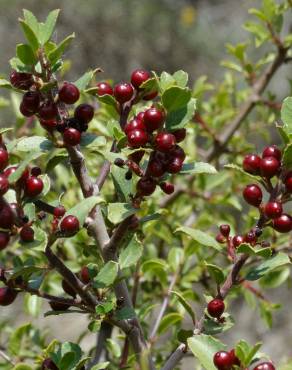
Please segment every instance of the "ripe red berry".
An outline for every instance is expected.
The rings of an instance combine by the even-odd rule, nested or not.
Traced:
[[[9,155],[6,149],[2,148],[0,148],[0,171],[4,170],[5,168],[8,164],[9,160]]]
[[[34,166],[31,170],[31,174],[32,176],[36,176],[36,177],[40,175],[41,175],[42,172],[40,167],[35,166],[35,168]]]
[[[7,306],[11,304],[15,299],[17,295],[17,291],[8,287],[1,287],[0,290],[0,306]]]
[[[133,96],[134,91],[132,85],[129,83],[123,82],[125,83],[120,83],[115,86],[114,89],[113,93],[117,101],[122,104],[130,100]]]
[[[51,132],[56,129],[57,125],[57,123],[56,119],[44,120],[41,119],[40,122],[41,126],[46,130],[50,132]]]
[[[215,298],[209,302],[207,306],[207,310],[210,316],[216,318],[220,318],[223,313],[225,309],[225,305],[223,300],[218,298]]]
[[[280,216],[282,214],[283,210],[282,205],[280,202],[272,201],[270,202],[269,202],[265,205],[264,212],[266,216],[266,217],[271,218],[276,218]]]
[[[262,191],[260,187],[258,185],[254,184],[251,184],[246,186],[243,192],[243,196],[245,200],[247,203],[256,207],[257,207],[261,204],[262,198]]]
[[[184,151],[179,145],[175,145],[175,146],[172,150],[171,148],[171,153],[170,153],[172,157],[177,157],[181,159],[183,162],[185,159],[186,155]]]
[[[170,183],[166,182],[162,182],[161,184],[160,182],[160,187],[163,192],[167,194],[172,194],[174,191],[174,185]]]
[[[286,190],[288,193],[292,193],[292,172],[290,173],[286,176],[284,183],[285,183]]]
[[[62,287],[64,291],[65,292],[69,295],[73,297],[76,297],[76,292],[67,281],[63,279],[62,282]]]
[[[142,69],[138,69],[134,71],[133,72],[131,76],[131,82],[133,86],[137,89],[139,88],[141,84],[145,82],[150,78],[150,73],[147,71]]]
[[[213,360],[215,367],[219,370],[229,370],[231,369],[233,364],[232,359],[232,355],[229,354],[231,353],[224,351],[220,351],[214,354]]]
[[[41,120],[54,120],[57,115],[57,107],[55,103],[50,101],[46,101],[48,102],[45,102],[40,105],[38,113]]]
[[[80,277],[81,281],[85,284],[88,284],[90,281],[91,280],[88,267],[87,266],[83,266],[80,272]]]
[[[97,88],[97,93],[99,96],[108,95],[113,95],[113,90],[111,86],[106,82],[100,82],[96,84]]]
[[[38,91],[28,91],[23,95],[22,104],[25,109],[25,110],[35,113],[37,112],[40,104],[40,95]]]
[[[244,240],[245,242],[250,243],[252,244],[256,242],[257,238],[256,235],[254,231],[251,231],[249,232],[245,235]]]
[[[76,217],[72,215],[68,215],[61,221],[60,226],[60,230],[68,235],[73,235],[78,232],[80,225],[79,226],[79,221]]]
[[[69,128],[65,130],[63,134],[64,143],[67,145],[69,145],[74,146],[79,144],[81,139],[81,134],[77,129],[73,128]]]
[[[30,242],[34,241],[34,231],[30,226],[24,225],[26,226],[23,226],[20,232],[20,237],[23,242]]]
[[[65,311],[70,308],[70,305],[69,305],[65,303],[60,302],[50,301],[49,304],[52,309],[52,310],[57,311]],[[50,364],[50,367],[42,365],[42,369],[55,369],[59,370],[58,369],[54,364],[55,367],[52,367]],[[51,361],[50,358],[49,360]]]
[[[10,238],[10,237],[9,233],[1,231],[0,232],[0,250],[2,250],[8,245]]]
[[[143,98],[144,102],[145,101],[153,100],[158,94],[158,91],[153,91],[149,93],[144,95]]]
[[[140,130],[136,129],[131,131],[130,131],[128,135],[127,136],[129,146],[136,148],[143,146],[148,142],[149,138],[147,132]]]
[[[147,173],[150,175],[154,177],[161,177],[165,172],[164,167],[162,163],[156,160],[150,160],[149,164],[148,162]]]
[[[162,152],[167,152],[173,148],[175,146],[176,142],[174,135],[173,135],[170,133],[165,132],[161,132],[157,134],[155,138],[155,144],[157,149]]]
[[[76,103],[79,99],[80,95],[79,89],[72,83],[65,82],[60,89],[58,94],[59,98],[60,101],[66,104],[72,104]]]
[[[26,168],[23,172],[21,176],[17,181],[18,184],[21,184],[25,182],[29,176],[29,170]],[[16,171],[18,167],[16,166],[12,166],[7,168],[6,168],[4,172],[3,173],[8,179],[10,175],[11,175]]]
[[[244,237],[239,235],[235,235],[237,236],[234,236],[232,240],[233,244],[233,245],[235,248],[242,244],[243,242],[244,244]]]
[[[265,177],[270,178],[276,175],[278,172],[280,168],[280,162],[274,157],[266,157],[261,160],[260,171],[262,176]]]
[[[10,75],[10,81],[12,85],[16,88],[24,90],[28,90],[32,85],[34,83],[32,74],[28,73],[16,72],[18,71],[13,70]]]
[[[140,151],[136,151],[129,156],[129,159],[133,161],[138,164],[139,164],[139,163],[143,157],[145,153],[145,151],[143,150],[138,150]]]
[[[23,102],[21,102],[19,108],[20,113],[25,117],[31,117],[35,114],[34,113],[26,109],[25,104],[24,106]]]
[[[146,129],[146,128],[142,120],[140,119],[134,118],[127,123],[124,128],[124,133],[125,131],[126,135],[130,134],[128,133],[136,129],[139,130],[145,131]]]
[[[276,369],[272,363],[270,362],[265,362],[261,363],[254,368],[254,370],[276,370]]]
[[[172,132],[173,135],[175,136],[176,140],[177,143],[181,142],[185,139],[186,135],[186,129],[184,128],[182,128]]]
[[[216,238],[215,238],[218,243],[223,244],[226,242],[226,238],[220,233],[216,235]]]
[[[25,186],[25,192],[26,196],[31,197],[35,197],[41,194],[44,185],[42,179],[34,176],[30,176],[26,181]]]
[[[223,236],[228,237],[230,233],[230,225],[226,224],[222,224],[224,225],[220,225],[220,232]]]
[[[292,229],[292,217],[288,214],[283,213],[280,217],[275,218],[273,221],[273,228],[277,231],[281,233],[287,233],[291,231]]]
[[[271,145],[271,146],[266,147],[263,152],[262,155],[263,158],[269,157],[273,157],[277,159],[279,161],[281,161],[282,154],[280,149],[275,145]]]
[[[139,180],[137,183],[137,189],[138,193],[142,196],[148,196],[152,194],[155,191],[156,185],[155,181],[152,178],[144,177],[140,179]]]
[[[183,164],[183,161],[178,157],[174,157],[173,159],[172,157],[167,166],[167,172],[172,173],[170,174],[175,174],[179,172],[182,168]]]
[[[148,132],[152,132],[156,130],[161,127],[165,120],[165,114],[163,110],[153,107],[148,109],[144,112],[143,121],[145,125]]]
[[[236,356],[234,348],[233,350],[232,348],[229,352],[229,354],[232,360],[232,364],[238,366],[240,366],[240,361],[238,357]]]
[[[2,196],[8,191],[9,187],[9,183],[7,178],[4,174],[0,174],[0,196]]]
[[[41,370],[59,370],[59,369],[55,364],[50,358],[46,358],[43,362],[41,366]],[[57,302],[50,302],[51,308],[57,311],[60,311],[60,309],[56,309],[52,307],[54,306],[56,307]],[[60,305],[60,303],[57,304]]]
[[[84,103],[77,106],[74,112],[74,118],[83,123],[88,123],[93,119],[94,115],[94,109],[91,105],[87,104]]]
[[[15,221],[15,217],[13,211],[9,205],[7,203],[0,200],[0,228],[6,229],[10,229],[13,226]]]
[[[254,154],[249,154],[245,156],[243,162],[243,170],[247,172],[254,175],[258,175],[260,174],[261,158],[258,156]]]
[[[63,217],[66,212],[66,209],[61,205],[60,205],[54,208],[54,216],[58,218]]]

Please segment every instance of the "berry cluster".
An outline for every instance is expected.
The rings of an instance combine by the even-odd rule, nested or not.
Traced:
[[[234,349],[231,349],[229,352],[225,351],[220,351],[216,352],[213,358],[213,360],[215,367],[219,370],[230,370],[240,366],[240,361],[236,355]]]
[[[74,116],[70,118],[64,118],[60,119],[58,104],[69,105],[75,104],[79,100],[80,94],[79,89],[72,83],[64,82],[58,91],[56,98],[53,97],[51,92],[45,92],[40,89],[42,85],[41,80],[28,73],[21,73],[13,70],[10,75],[10,83],[16,88],[26,91],[23,96],[20,106],[20,111],[24,117],[30,117],[36,115],[39,119],[41,126],[49,132],[56,130],[62,133],[65,145],[74,146],[79,144],[81,139],[81,134],[87,130],[89,122],[91,121],[94,115],[94,110],[92,106],[88,104],[81,104],[75,108]]]
[[[286,170],[281,161],[282,157],[281,151],[277,146],[273,145],[265,148],[261,157],[255,154],[246,155],[243,161],[243,169],[247,172],[253,175],[261,176],[261,183],[270,195],[269,200],[266,204],[262,204],[263,194],[261,187],[256,184],[248,184],[243,191],[243,196],[246,202],[253,206],[258,207],[263,221],[262,224],[265,226],[271,225],[275,230],[281,233],[286,233],[292,231],[292,217],[283,211],[283,204],[289,200],[292,193],[292,172]],[[277,180],[273,186],[271,179],[277,176]]]

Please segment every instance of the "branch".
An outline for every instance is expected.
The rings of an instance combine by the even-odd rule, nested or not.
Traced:
[[[168,359],[164,366],[163,366],[161,370],[171,370],[175,368],[176,366],[184,356],[186,354],[187,350],[187,346],[184,344],[180,344],[178,347],[171,355]]]
[[[107,354],[107,350],[105,344],[107,340],[111,337],[112,333],[113,325],[105,321],[104,320],[101,324],[100,330],[97,337],[97,341],[94,356],[87,369],[90,369],[95,365],[100,362],[102,362],[106,360]]]

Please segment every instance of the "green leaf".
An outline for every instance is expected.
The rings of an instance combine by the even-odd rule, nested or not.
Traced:
[[[173,75],[173,79],[174,78],[178,86],[182,88],[186,87],[186,86],[188,82],[188,75],[185,71],[181,70],[178,70],[180,71],[176,71]]]
[[[48,54],[48,58],[51,63],[54,64],[61,58],[64,52],[71,42],[75,37],[75,33],[72,33],[72,34],[68,36],[60,43],[59,43],[57,47]]]
[[[185,127],[192,119],[194,115],[196,107],[196,99],[192,98],[191,98],[189,102],[184,106],[177,110],[168,112],[166,119],[166,126],[167,130],[176,130],[176,129]]]
[[[160,78],[160,88],[164,91],[169,88],[173,86],[175,83],[176,82],[173,76],[170,74],[166,72],[162,72]]]
[[[32,49],[29,45],[25,44],[20,44],[16,46],[16,54],[17,56],[21,61],[22,62],[27,65],[34,65],[37,61],[36,57]]]
[[[190,316],[194,325],[195,325],[196,319],[195,313],[192,308],[191,306],[186,300],[180,293],[175,291],[171,291],[172,294],[176,296],[180,304],[182,304],[182,305]]]
[[[221,284],[224,280],[225,277],[223,272],[222,269],[217,266],[213,264],[209,264],[205,262],[205,266],[206,266],[209,273],[213,279],[214,279],[217,284]]]
[[[230,329],[234,326],[234,321],[232,317],[228,314],[225,313],[223,316],[224,320],[224,322],[220,322],[216,320],[210,318],[206,315],[205,314],[204,325],[204,333],[206,334],[213,335],[217,335]]]
[[[203,232],[199,230],[188,227],[186,227],[182,226],[175,230],[175,234],[177,232],[181,232],[186,234],[192,238],[192,239],[205,246],[214,248],[215,249],[219,251],[223,248],[222,247],[219,243],[217,243],[215,239],[204,232]]]
[[[142,255],[143,251],[143,246],[137,239],[135,235],[131,240],[126,248],[121,251],[119,258],[119,264],[121,269],[127,268],[132,266],[136,264]]]
[[[174,247],[172,248],[171,248],[168,254],[167,260],[173,271],[177,271],[177,270],[180,266],[182,263],[184,259],[184,251],[182,248]]]
[[[181,88],[177,86],[173,86],[164,91],[161,98],[164,108],[169,112],[173,112],[181,109],[186,107],[189,102],[191,98],[191,93],[190,89],[186,88]]]
[[[166,271],[168,266],[164,260],[160,259],[156,258],[158,259],[154,259],[148,260],[146,261],[142,264],[141,269],[143,273],[159,271]]]
[[[236,249],[236,253],[242,253],[250,255],[256,255],[260,256],[264,258],[267,258],[271,256],[272,252],[271,248],[267,247],[268,248],[263,248],[257,249],[251,246],[251,245],[247,243],[243,243]]]
[[[31,152],[31,153],[27,155],[23,161],[21,161],[17,168],[17,170],[10,175],[8,179],[10,184],[12,184],[14,183],[22,176],[23,172],[28,165],[34,160],[38,158],[45,153],[37,152]]]
[[[124,307],[116,311],[115,316],[117,320],[127,320],[135,318],[136,316],[135,310],[131,307]]]
[[[63,162],[68,159],[68,155],[67,151],[62,149],[62,150],[54,152],[54,153],[48,161],[46,165],[46,169],[45,172],[48,173],[52,171],[57,165]]]
[[[24,9],[23,12],[24,16],[24,20],[37,36],[38,36],[39,32],[39,23],[33,13],[28,10]]]
[[[92,209],[98,204],[102,203],[103,199],[101,197],[97,196],[93,196],[86,198],[70,209],[66,212],[63,218],[69,215],[72,215],[77,217],[81,226],[84,224],[86,218]]]
[[[27,40],[29,44],[34,52],[38,49],[39,45],[39,43],[38,39],[36,35],[29,25],[23,20],[20,19],[19,21],[24,33]]]
[[[290,274],[290,269],[289,267],[285,267],[283,268],[277,269],[267,274],[262,278],[261,278],[259,282],[262,288],[275,288],[281,285],[289,278]]]
[[[259,181],[260,179],[260,177],[259,176],[255,176],[244,171],[243,168],[237,165],[233,164],[227,164],[223,166],[228,169],[233,169],[237,171],[246,176],[255,181]]]
[[[15,365],[12,370],[32,370],[32,367],[24,363],[19,363]]]
[[[97,136],[96,134],[90,133],[84,133],[86,134],[82,134],[80,145],[80,146],[85,148],[90,151],[93,152],[101,149],[99,148],[106,145],[106,140],[104,136]]]
[[[117,102],[113,96],[111,95],[106,94],[101,96],[97,95],[98,100],[103,103],[107,105],[111,106],[115,108],[117,107]],[[97,88],[93,88],[95,87],[85,90],[86,93],[91,93],[91,91],[97,90]]]
[[[21,350],[24,339],[24,338],[28,336],[32,329],[30,322],[19,327],[10,335],[8,345],[8,349],[11,354],[15,356],[18,356]]]
[[[110,302],[105,302],[100,304],[95,307],[95,312],[99,315],[104,315],[108,313],[113,310],[114,306],[114,303],[109,301]]]
[[[113,284],[118,274],[118,263],[117,263],[113,261],[108,261],[102,268],[99,272],[98,275],[94,278],[93,283],[94,288],[104,288],[109,286]]]
[[[282,161],[285,168],[285,169],[289,170],[292,169],[292,143],[285,148],[283,155],[283,157]]]
[[[266,260],[258,266],[249,270],[245,279],[253,281],[253,280],[257,280],[272,271],[277,268],[285,265],[290,264],[290,260],[288,256],[286,254],[282,253],[278,253],[278,254],[267,260]]]
[[[197,357],[200,363],[205,369],[210,370],[217,370],[213,363],[213,358],[215,353],[226,348],[226,346],[218,340],[209,335],[201,334],[200,335],[196,335],[192,337],[187,340],[188,345],[193,354]]]
[[[106,370],[110,364],[110,362],[102,362],[104,363],[100,363],[92,367],[91,370]]]
[[[39,297],[35,295],[32,295],[28,293],[29,294],[25,294],[24,301],[24,306],[26,313],[33,316],[34,317],[38,317],[38,316],[40,313],[41,308],[42,304],[42,299]]]
[[[118,200],[122,202],[126,202],[129,201],[129,196],[134,193],[134,186],[132,181],[128,181],[125,177],[126,174],[128,170],[127,168],[121,168],[117,166],[113,165],[115,166],[111,166],[111,173],[115,189],[116,192],[118,196]]]
[[[14,130],[14,128],[0,128],[0,134],[2,135],[7,132]]]
[[[47,41],[49,41],[53,33],[55,26],[60,10],[61,9],[57,9],[52,11],[51,11],[47,17],[47,18],[44,24],[41,25],[39,35],[40,41],[43,46]]]
[[[74,83],[78,88],[81,91],[85,90],[88,85],[91,81],[97,71],[98,70],[91,70],[87,72],[76,81]]]
[[[173,312],[174,313],[170,313],[164,316],[161,321],[158,329],[158,333],[161,334],[167,331],[169,328],[182,321],[183,317],[181,314]]]
[[[284,124],[283,130],[289,135],[292,134],[292,97],[287,97],[283,102],[281,110],[281,118]]]
[[[49,151],[53,149],[54,147],[52,142],[44,137],[38,136],[33,136],[29,137],[25,137],[18,140],[16,144],[15,149],[17,151],[25,152],[40,151]]]
[[[126,218],[136,213],[137,209],[131,206],[130,204],[126,203],[109,203],[108,206],[108,218],[111,223],[116,224],[120,223],[122,221]]]
[[[217,171],[213,166],[208,163],[202,162],[195,162],[191,163],[188,163],[184,164],[180,172],[180,174],[205,174],[203,173],[210,174],[215,174],[218,172]]]

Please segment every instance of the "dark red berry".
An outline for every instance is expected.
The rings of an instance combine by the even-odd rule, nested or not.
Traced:
[[[37,112],[40,104],[40,95],[38,91],[29,91],[25,93],[22,100],[22,104],[25,109],[25,110],[35,113]]]
[[[138,120],[142,120],[142,122],[144,117],[145,111],[142,111],[138,113],[135,118]]]
[[[233,364],[232,359],[232,355],[229,354],[231,353],[224,351],[220,351],[214,354],[213,360],[215,367],[219,370],[229,370],[231,369]]]
[[[55,364],[50,358],[46,358],[43,362],[41,366],[41,370],[59,370],[59,369]],[[56,305],[56,302],[50,302],[51,307],[54,309],[52,306],[52,304]]]
[[[230,225],[226,224],[220,225],[220,228],[219,228],[222,235],[226,237],[228,237],[230,233]]]
[[[27,225],[23,226],[20,232],[20,237],[23,242],[33,242],[34,240],[34,230],[29,226],[25,226]]]
[[[251,184],[246,186],[243,192],[243,196],[245,200],[247,203],[256,207],[257,207],[261,204],[262,198],[262,191],[260,187],[258,185],[254,184]]]
[[[52,309],[52,310],[57,311],[65,311],[70,308],[70,305],[69,305],[65,303],[60,302],[50,301],[49,304]],[[42,365],[42,369],[54,369],[51,367],[43,367]],[[56,368],[57,370],[57,367],[53,368],[55,369]]]
[[[283,213],[280,217],[274,219],[273,222],[273,228],[277,231],[281,233],[287,233],[291,231],[292,229],[292,218],[290,215],[286,214]]]
[[[144,102],[145,101],[153,100],[158,94],[158,91],[153,91],[149,93],[144,95],[143,98]]]
[[[171,173],[172,174],[178,173],[182,169],[183,163],[183,161],[178,157],[174,157],[176,158],[171,158],[167,166],[167,172]]]
[[[165,172],[164,167],[162,163],[156,160],[150,160],[150,161],[148,164],[147,170],[147,174],[148,174],[154,177],[161,177]]]
[[[279,161],[281,161],[282,154],[280,149],[275,145],[271,145],[271,146],[266,147],[263,152],[262,155],[263,158],[269,157],[273,157],[277,159]]]
[[[24,106],[23,102],[21,102],[19,108],[20,113],[25,117],[30,117],[34,115],[34,113],[26,109],[25,104]]]
[[[292,172],[290,173],[286,176],[285,180],[284,184],[285,183],[286,190],[288,193],[292,193]]]
[[[186,129],[184,128],[182,128],[172,132],[173,135],[175,136],[176,140],[177,143],[181,142],[185,139],[186,135]]]
[[[54,208],[54,216],[58,218],[63,217],[66,212],[66,209],[61,205],[60,205]]]
[[[73,235],[78,232],[79,228],[80,227],[78,218],[72,215],[67,215],[69,216],[64,217],[60,224],[60,230],[68,235]]]
[[[0,201],[0,228],[6,229],[10,229],[14,224],[15,220],[15,217],[13,211],[10,207],[6,202]]]
[[[88,267],[87,266],[83,266],[80,272],[80,277],[81,281],[85,284],[88,284],[90,281],[91,280]]]
[[[81,139],[81,134],[77,129],[73,128],[69,128],[65,130],[63,134],[64,143],[67,145],[69,145],[74,146],[79,144]]]
[[[152,132],[156,130],[162,126],[165,120],[165,114],[163,110],[153,107],[148,109],[144,112],[143,121],[145,125],[148,132]]]
[[[25,186],[25,192],[26,196],[31,197],[35,197],[41,194],[44,185],[42,179],[34,176],[30,176],[26,181]]]
[[[56,119],[44,120],[41,119],[40,122],[41,126],[46,130],[50,132],[51,132],[57,128],[57,123]]]
[[[243,243],[244,243],[244,237],[239,235],[235,235],[232,240],[233,244],[233,245],[235,248],[239,246]]]
[[[261,162],[260,171],[262,176],[265,177],[270,178],[276,175],[278,172],[280,168],[280,162],[274,157],[266,157],[261,160]]]
[[[12,85],[16,88],[24,90],[28,90],[32,85],[34,83],[32,74],[28,73],[16,72],[18,71],[13,70],[10,75],[10,81]]]
[[[65,292],[69,295],[73,297],[76,297],[76,292],[67,281],[63,279],[62,282],[62,287],[64,291]]]
[[[265,205],[264,212],[266,216],[266,217],[271,218],[275,218],[280,217],[283,211],[282,205],[280,202],[272,201],[270,202],[269,202]]]
[[[243,169],[247,172],[254,175],[258,175],[260,174],[261,158],[258,156],[254,154],[249,154],[245,156],[243,162]]]
[[[264,362],[262,363],[261,363],[254,368],[254,370],[276,370],[275,366],[270,362]]]
[[[151,178],[144,177],[140,179],[139,180],[137,183],[137,189],[138,193],[142,196],[148,196],[152,194],[155,191],[156,185],[155,181]]]
[[[145,153],[145,151],[143,150],[139,150],[137,151],[133,152],[135,153],[130,154],[129,159],[133,161],[138,164],[139,164],[139,163],[143,157]]]
[[[11,304],[15,299],[17,295],[17,291],[8,287],[1,287],[0,290],[0,306],[7,306]]]
[[[174,185],[171,183],[166,182],[162,182],[161,184],[160,182],[160,187],[163,192],[167,194],[172,194],[174,191]]]
[[[124,132],[128,135],[131,131],[136,130],[136,129],[139,130],[145,131],[146,129],[146,128],[142,120],[136,118],[131,120],[126,124],[124,128]]]
[[[23,172],[21,176],[17,181],[17,183],[21,184],[25,182],[28,179],[29,175],[29,170],[26,168]],[[10,175],[11,175],[16,171],[18,167],[16,166],[12,166],[5,169],[5,171],[3,173],[8,179]]]
[[[80,95],[79,89],[72,83],[65,82],[62,86],[59,91],[59,100],[66,104],[72,104],[76,103],[79,99]]]
[[[58,112],[57,111],[57,107],[55,103],[50,101],[49,101],[42,103],[40,106],[38,113],[41,120],[52,120],[56,118]]]
[[[7,177],[3,174],[1,174],[0,177],[0,196],[4,195],[8,190],[9,188],[9,183]]]
[[[8,245],[10,238],[10,237],[9,233],[1,231],[0,232],[0,250],[3,250]]]
[[[4,148],[0,148],[0,171],[4,170],[5,168],[8,164],[9,160],[9,156],[8,152]]]
[[[94,109],[91,105],[87,104],[84,103],[77,106],[74,112],[74,118],[77,119],[77,120],[87,124],[88,123],[93,119],[94,115]]]
[[[129,146],[136,148],[143,146],[148,142],[149,138],[147,132],[140,130],[136,129],[129,132],[129,133],[127,136]]]
[[[185,159],[186,155],[184,151],[179,145],[175,145],[173,149],[172,148],[170,153],[173,158],[176,157],[180,158],[183,162]]]
[[[251,231],[247,233],[244,238],[244,241],[248,243],[253,244],[255,243],[257,239],[256,235],[254,231]]]
[[[220,233],[216,235],[216,238],[215,238],[218,243],[223,244],[227,241],[226,240],[225,236],[224,236]]]
[[[236,356],[235,351],[234,349],[233,349],[229,351],[229,354],[232,360],[232,364],[236,366],[240,366],[240,361],[238,357]]]
[[[126,83],[126,82],[124,83],[120,83],[115,86],[114,89],[113,93],[117,101],[122,104],[130,100],[133,96],[134,91],[132,86],[130,83]]]
[[[133,72],[131,76],[131,82],[133,86],[137,89],[139,88],[141,84],[145,82],[151,77],[149,72],[145,70],[142,69],[138,69],[134,71]]]
[[[42,171],[41,172],[41,168],[36,166],[35,168],[34,166],[31,170],[31,174],[32,176],[36,176],[36,177],[40,175],[41,175]]]
[[[216,318],[220,318],[224,311],[225,310],[225,306],[224,301],[218,298],[215,298],[209,302],[207,306],[207,310],[210,316]]]
[[[167,152],[173,148],[175,146],[176,142],[174,135],[173,135],[170,133],[165,132],[161,132],[157,134],[155,138],[155,144],[157,149],[162,152]]]
[[[99,96],[108,95],[113,95],[113,90],[111,86],[106,82],[99,82],[101,83],[97,83],[97,93]]]

